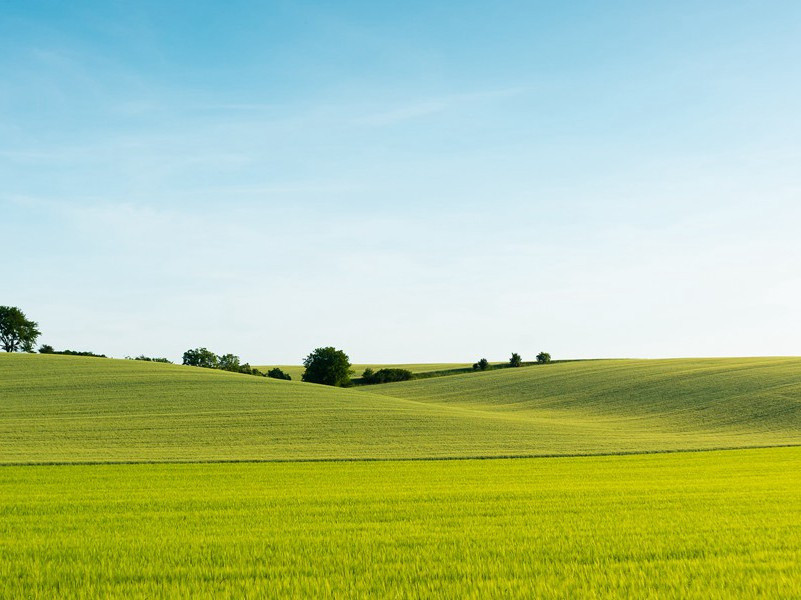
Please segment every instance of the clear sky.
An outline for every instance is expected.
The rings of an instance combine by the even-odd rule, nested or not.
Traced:
[[[254,364],[297,363],[315,346],[336,345],[358,362],[469,361],[549,350],[554,358],[801,354],[801,1],[516,1],[157,2],[0,0],[0,304],[18,306],[42,326],[42,343],[118,356],[145,354],[179,359],[185,349],[198,346],[237,354]]]

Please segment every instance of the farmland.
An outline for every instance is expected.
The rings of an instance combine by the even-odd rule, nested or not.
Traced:
[[[460,597],[799,597],[801,591],[801,448],[769,449],[642,456],[498,460],[252,464],[42,466],[0,467],[0,597],[270,597],[437,596]]]
[[[801,358],[585,361],[444,376],[393,384],[344,389],[166,364],[82,357],[5,354],[0,363],[0,597],[367,597],[798,597],[801,592],[801,384]]]
[[[1,355],[0,366],[0,463],[418,458],[564,455],[767,446],[797,444],[801,438],[801,359],[780,358],[635,361],[588,361],[463,374],[401,383],[343,389],[234,374],[213,370],[131,361],[43,355]]]

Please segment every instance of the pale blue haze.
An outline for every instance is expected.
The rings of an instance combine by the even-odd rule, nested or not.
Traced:
[[[762,355],[801,354],[801,3],[793,1],[609,2],[51,2],[0,0],[0,219],[3,241],[0,304],[21,306],[43,329],[42,343],[121,356],[145,353],[178,359],[185,348],[200,346],[238,354],[253,364],[296,363],[316,345],[342,346],[357,361],[468,361],[549,350],[555,357]]]

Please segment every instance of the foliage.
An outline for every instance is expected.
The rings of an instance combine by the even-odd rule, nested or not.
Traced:
[[[135,360],[149,362],[163,363],[167,363],[172,364],[172,362],[166,358],[156,357],[148,357],[144,355],[140,355],[132,359]]]
[[[344,387],[350,385],[351,364],[347,355],[341,350],[329,346],[316,349],[304,359],[303,363],[305,370],[302,376],[302,381],[307,382],[339,387]]]
[[[217,357],[217,367],[221,370],[235,372],[240,372],[240,358],[237,356],[229,353]],[[248,375],[250,369],[248,365]]]
[[[537,363],[542,364],[546,364],[551,362],[551,356],[549,353],[545,352],[540,352],[536,357]]]
[[[481,358],[478,362],[473,365],[473,370],[477,370],[484,371],[488,369],[490,365],[487,359],[485,358]]]
[[[218,356],[206,348],[204,346],[203,348],[199,348],[187,350],[183,355],[183,365],[207,368],[218,368],[219,360]]]
[[[63,466],[24,466],[0,468],[0,508],[3,543],[0,547],[0,598],[460,598],[801,598],[801,448],[614,457],[464,461]],[[263,381],[238,378],[258,387],[289,389],[313,386],[269,386]]]
[[[517,353],[512,353],[509,363],[511,367],[520,367],[522,364],[522,360],[521,356]]]
[[[14,352],[21,350],[28,352],[32,352],[36,340],[40,335],[37,323],[28,319],[18,307],[0,306],[0,344],[6,352]]]
[[[43,352],[45,354],[51,354],[72,356],[91,357],[104,358],[108,358],[103,354],[97,354],[93,352],[89,351],[76,351],[68,349],[59,351]]]
[[[283,371],[281,368],[276,367],[269,370],[266,374],[266,376],[272,378],[282,380],[291,380],[291,376]]]
[[[375,372],[369,368],[364,371],[362,378],[362,383],[367,384],[380,384],[407,381],[413,379],[413,374],[410,370],[399,368],[384,368]]]
[[[39,349],[39,353],[44,354],[54,354],[55,352],[53,346],[46,344],[42,344]]]

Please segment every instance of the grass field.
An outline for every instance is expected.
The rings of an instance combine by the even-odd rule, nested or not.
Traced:
[[[169,461],[472,457],[522,455],[558,455],[765,446],[801,443],[801,359],[786,358],[576,362],[458,375],[354,389],[340,389],[164,364],[80,357],[0,354],[0,463],[115,461]]]
[[[0,468],[0,598],[185,597],[385,597],[736,598],[801,597],[801,448],[772,449],[640,456],[464,461],[169,465],[9,466]]]

